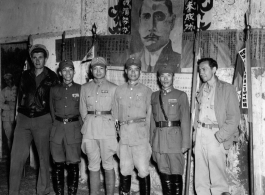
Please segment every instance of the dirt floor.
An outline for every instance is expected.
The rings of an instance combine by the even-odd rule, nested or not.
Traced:
[[[30,167],[29,164],[29,160],[26,164],[25,169],[25,173],[22,178],[21,186],[20,191],[20,195],[35,195],[36,193],[36,182],[37,170]],[[6,158],[0,160],[0,195],[8,195],[8,163],[6,159]],[[89,191],[87,183],[83,183],[85,184],[79,182],[79,185],[77,195],[88,195]],[[104,191],[103,183],[101,183],[100,191],[100,195],[106,194],[105,193],[105,189]],[[51,191],[50,195],[54,195],[55,194],[53,190],[52,183],[52,181],[50,185],[51,187]],[[118,195],[118,188],[115,188],[115,195]],[[65,186],[65,194],[67,194],[66,186]]]

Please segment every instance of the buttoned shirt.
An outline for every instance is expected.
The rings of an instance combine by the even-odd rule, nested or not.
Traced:
[[[180,121],[181,126],[171,127],[156,127],[155,122],[166,121],[165,117],[162,111],[160,103],[159,98],[160,91],[154,92],[151,99],[153,119],[151,126],[151,142],[153,151],[163,153],[181,153],[181,148],[190,148],[190,112],[188,99],[186,93],[177,89],[171,88],[167,90],[162,90],[162,94],[161,97],[163,106],[165,113],[168,118],[168,121]]]
[[[148,110],[149,110],[151,103],[151,96],[152,92],[151,89],[140,83],[135,84],[137,85],[133,85],[126,83],[117,88],[115,95],[115,118],[120,122],[138,119],[145,119],[148,121],[150,121],[146,119]],[[139,123],[125,124],[120,127],[120,135],[121,143],[124,144],[135,145],[139,145],[145,143],[149,140],[149,123],[147,126],[146,122],[141,122]]]
[[[74,83],[69,84],[69,85],[64,83],[60,84],[57,85],[51,88],[50,95],[50,102],[51,114],[54,121],[56,115],[57,116],[63,118],[69,118],[77,116],[79,116],[79,109],[80,91],[81,85],[77,84],[73,82]]]
[[[100,83],[95,80],[91,81],[81,86],[80,109],[80,113],[84,123],[81,131],[83,135],[83,139],[110,139],[116,137],[116,131],[114,123],[114,119],[112,114],[101,114],[103,115],[89,114],[86,112],[91,111],[112,111],[113,104],[114,100],[114,95],[117,85],[114,84],[105,79],[103,79]]]
[[[199,120],[200,122],[208,124],[217,124],[217,120],[215,115],[214,106],[215,91],[216,87],[216,83],[214,83],[213,86],[209,86],[209,89],[207,86],[209,85],[205,85],[203,89],[202,98],[201,105],[200,103]]]
[[[17,87],[15,86],[11,87],[11,88],[7,86],[1,91],[0,96],[0,108],[3,110],[2,115],[2,121],[14,121],[15,108],[17,93]]]

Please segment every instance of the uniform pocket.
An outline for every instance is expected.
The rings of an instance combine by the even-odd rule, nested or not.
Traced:
[[[82,138],[81,129],[81,125],[78,123],[76,123],[74,127],[74,135],[75,139],[81,139]]]
[[[50,137],[54,137],[57,127],[58,126],[53,125],[51,130]]]
[[[144,121],[143,123],[139,123],[137,126],[137,130],[139,139],[142,139],[147,138],[147,133],[146,124]]]
[[[178,128],[171,128],[166,131],[168,131],[167,138],[168,147],[170,148],[174,148],[178,149],[182,148],[181,147],[180,135],[181,137],[180,132]]]
[[[171,115],[176,115],[177,113],[178,107],[178,103],[177,102],[175,103],[169,103],[168,108],[168,114]]]
[[[108,136],[114,136],[116,135],[116,131],[114,122],[111,118],[107,118],[103,117],[103,127],[105,131],[105,135]]]

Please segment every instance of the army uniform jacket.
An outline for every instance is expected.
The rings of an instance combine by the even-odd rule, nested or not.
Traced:
[[[167,127],[159,128],[161,127],[156,127],[155,122],[166,121],[161,108],[159,100],[159,95],[160,91],[154,92],[151,99],[152,108],[153,120],[151,120],[151,129],[150,138],[153,151],[161,153],[181,153],[183,148],[190,148],[190,112],[188,99],[186,93],[182,91],[172,88],[168,92],[162,93],[162,100],[164,109],[169,121],[180,121],[182,126],[172,127]]]
[[[105,79],[103,81],[97,82],[94,80],[82,85],[81,89],[80,102],[80,112],[82,119],[84,123],[81,131],[83,135],[83,139],[107,139],[116,138],[116,131],[114,123],[114,118],[112,114],[102,115],[88,114],[87,111],[112,111],[113,103],[114,99],[114,95],[117,85],[114,84]]]
[[[17,92],[17,87],[14,85],[12,88],[8,87],[8,86],[3,89],[0,94],[0,108],[3,110],[2,115],[2,121],[14,121],[15,108]]]
[[[152,92],[151,89],[144,85],[138,82],[135,86],[125,83],[117,88],[115,95],[115,118],[120,122],[131,120],[140,119],[145,119],[147,120],[144,122],[121,125],[120,128],[120,143],[132,146],[135,145],[140,145],[149,142],[149,138],[150,124],[146,123],[150,121],[150,119],[146,119],[149,107],[150,109],[151,97]]]
[[[50,141],[55,142],[53,143],[61,144],[64,137],[65,136],[68,144],[81,143],[82,139],[82,136],[80,132],[81,128],[80,120],[72,122],[64,123],[59,121],[55,119],[55,115],[62,118],[66,118],[79,117],[79,111],[80,91],[81,85],[77,84],[73,82],[70,86],[64,83],[58,84],[50,89],[50,105],[51,115],[53,120],[53,124],[50,136]]]

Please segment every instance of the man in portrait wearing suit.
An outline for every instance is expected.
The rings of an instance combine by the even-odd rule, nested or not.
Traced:
[[[172,64],[178,68],[175,68],[176,72],[180,72],[180,65],[181,55],[178,53],[173,51],[172,47],[172,43],[170,39],[170,33],[174,27],[176,16],[173,12],[172,0],[144,0],[140,7],[139,14],[139,32],[142,42],[144,46],[140,52],[132,54],[131,57],[137,58],[141,60],[142,65],[141,70],[144,72],[157,72],[160,65],[167,64]]]

